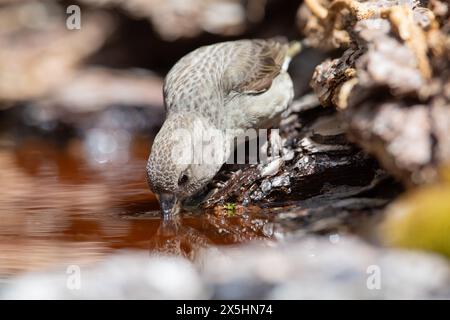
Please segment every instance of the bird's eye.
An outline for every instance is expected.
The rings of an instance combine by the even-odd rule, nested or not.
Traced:
[[[189,178],[186,174],[182,174],[179,178],[178,181],[178,185],[183,185],[187,183],[189,179]]]

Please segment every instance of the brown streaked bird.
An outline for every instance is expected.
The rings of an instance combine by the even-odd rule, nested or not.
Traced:
[[[178,212],[182,201],[196,194],[210,182],[230,154],[230,146],[236,137],[250,128],[269,128],[278,122],[281,114],[293,99],[293,86],[291,78],[286,71],[291,59],[300,49],[300,43],[296,42],[289,43],[279,39],[266,40],[242,40],[220,43],[199,48],[180,59],[170,71],[166,77],[163,90],[166,109],[166,118],[153,143],[147,166],[147,174],[149,186],[159,199],[162,212],[165,217]],[[219,138],[205,139],[212,136],[219,131]],[[213,161],[203,154],[212,155]]]

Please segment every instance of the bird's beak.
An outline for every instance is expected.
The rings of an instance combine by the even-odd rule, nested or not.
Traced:
[[[158,198],[159,198],[160,205],[162,213],[164,218],[168,218],[169,216],[177,214],[180,208],[179,203],[175,195],[170,193],[161,193]]]

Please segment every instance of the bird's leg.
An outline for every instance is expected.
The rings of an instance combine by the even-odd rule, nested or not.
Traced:
[[[267,140],[268,146],[268,158],[269,162],[270,162],[279,157],[280,157],[282,149],[282,142],[281,138],[279,134],[279,130],[277,129],[270,129],[268,135],[268,142]]]
[[[217,189],[223,188],[225,186],[226,182],[222,181],[214,181],[211,186],[212,188]]]
[[[231,176],[232,178],[233,172],[231,171],[227,171],[223,170],[225,171],[221,171],[218,173],[216,178],[219,180],[224,180],[222,179],[228,180]]]

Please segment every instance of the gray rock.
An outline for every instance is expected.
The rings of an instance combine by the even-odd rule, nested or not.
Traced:
[[[448,263],[445,259],[425,253],[376,248],[354,238],[338,237],[334,235],[328,239],[311,237],[304,240],[272,247],[253,245],[246,248],[237,248],[220,251],[206,251],[201,259],[203,267],[202,276],[209,285],[214,284],[214,297],[222,299],[228,298],[301,299],[411,299],[450,298],[450,271]],[[233,296],[235,284],[240,284],[239,293]]]
[[[180,257],[151,255],[140,252],[126,251],[115,255],[91,267],[79,269],[79,283],[71,282],[74,273],[68,271],[67,267],[41,273],[31,273],[11,280],[0,294],[0,299],[191,299],[208,298],[209,294],[193,265],[187,260]]]
[[[334,234],[327,237],[308,237],[287,242],[260,242],[232,248],[204,248],[193,262],[180,257],[149,255],[137,252],[125,252],[113,255],[104,261],[80,271],[80,289],[70,289],[69,276],[65,269],[29,274],[11,280],[0,290],[0,299],[96,299],[197,299],[201,298],[234,299],[394,299],[450,299],[450,268],[447,260],[427,253],[379,248],[352,237]]]

